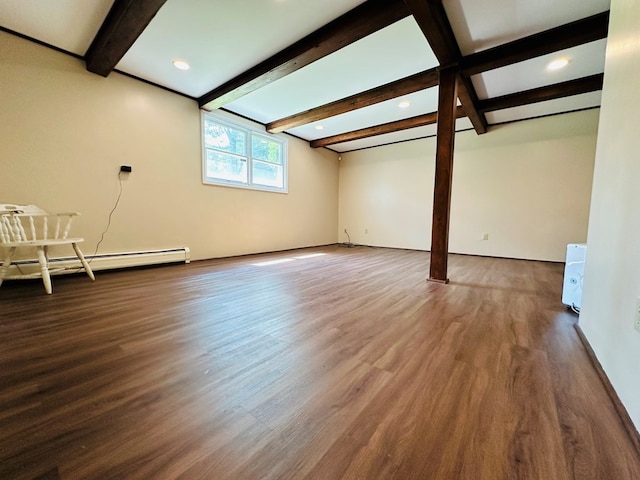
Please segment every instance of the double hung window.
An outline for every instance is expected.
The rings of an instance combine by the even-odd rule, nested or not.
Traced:
[[[235,124],[205,111],[203,115],[203,183],[210,184],[231,186],[281,192],[287,192],[287,144],[284,138],[259,131],[250,127]]]

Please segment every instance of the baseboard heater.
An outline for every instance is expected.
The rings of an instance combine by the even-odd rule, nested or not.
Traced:
[[[190,251],[188,247],[132,252],[110,253],[84,256],[89,262],[93,271],[166,264],[171,263],[190,263]],[[69,274],[78,272],[81,267],[76,257],[63,257],[59,258],[51,258],[49,262],[51,274]],[[16,260],[10,267],[6,279],[39,272],[39,265],[37,259],[27,259],[23,260]]]

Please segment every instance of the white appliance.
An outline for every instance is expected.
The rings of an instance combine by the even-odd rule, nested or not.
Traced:
[[[579,311],[581,307],[581,303],[583,284],[583,276],[587,244],[568,244],[567,248],[562,297],[562,303]]]

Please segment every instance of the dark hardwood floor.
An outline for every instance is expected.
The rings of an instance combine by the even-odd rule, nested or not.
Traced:
[[[491,480],[640,479],[640,460],[574,329],[575,316],[560,303],[563,265],[547,263],[451,255],[449,262],[450,285],[428,283],[428,253],[336,246],[173,266],[97,274],[95,284],[82,275],[53,278],[54,295],[46,295],[40,282],[6,282],[0,289],[0,479],[400,479]]]

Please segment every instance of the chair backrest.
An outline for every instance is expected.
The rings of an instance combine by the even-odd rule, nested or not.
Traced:
[[[78,213],[71,213],[49,214],[35,207],[34,213],[3,213],[0,209],[0,244],[27,244],[31,242],[40,242],[50,240],[58,241],[67,239],[71,226],[72,219]],[[23,212],[19,207],[16,211]]]

